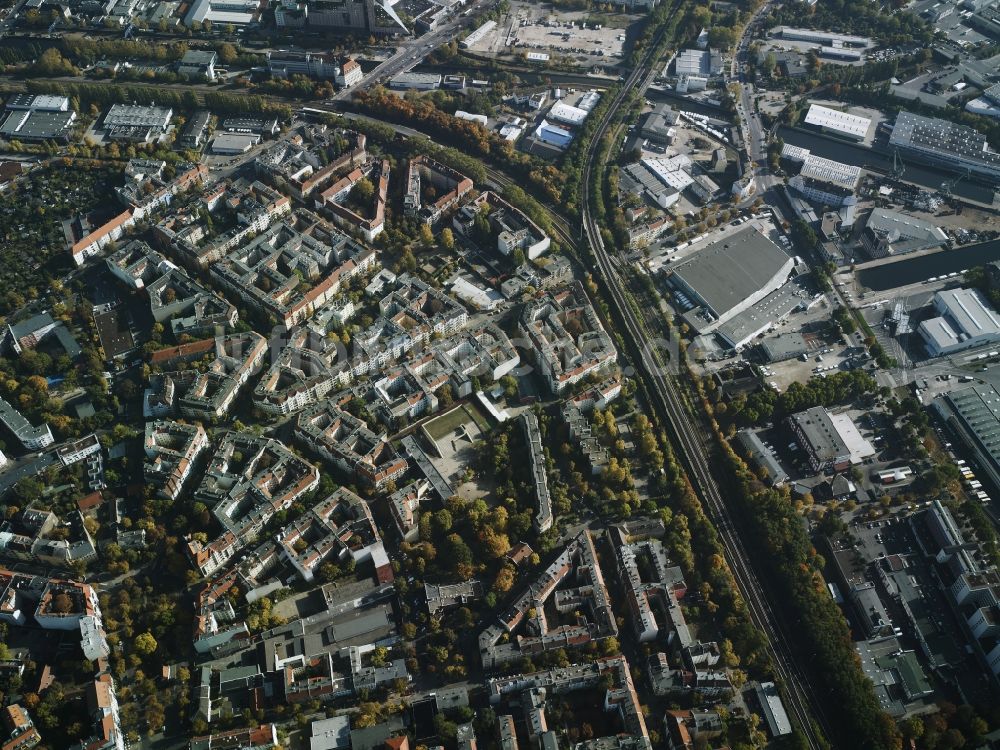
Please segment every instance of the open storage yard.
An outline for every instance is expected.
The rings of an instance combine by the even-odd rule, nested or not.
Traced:
[[[615,64],[623,60],[628,28],[638,17],[624,15],[596,15],[584,11],[568,12],[541,10],[535,5],[513,4],[511,12],[488,34],[469,48],[475,52],[501,55],[506,54],[524,54],[529,61],[547,62],[544,56],[563,56],[580,65],[590,65],[601,62]],[[532,52],[543,57],[533,60]]]

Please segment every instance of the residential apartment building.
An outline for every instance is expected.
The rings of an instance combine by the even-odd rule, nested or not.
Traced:
[[[532,349],[536,364],[552,392],[559,395],[567,388],[592,374],[607,373],[617,360],[617,352],[610,337],[605,331],[579,282],[552,291],[530,302],[525,306],[518,323],[518,331],[528,342]]]
[[[376,433],[362,420],[335,405],[331,400],[308,407],[298,415],[295,425],[295,437],[309,449],[331,463],[345,475],[376,489],[382,489],[385,485],[402,477],[407,468],[407,462],[396,453],[387,440],[384,433]]]
[[[502,610],[497,621],[482,631],[479,637],[480,658],[485,669],[492,669],[516,659],[558,648],[576,648],[597,640],[618,635],[617,625],[590,532],[584,531],[575,537],[538,577],[508,606]],[[550,624],[545,613],[547,605],[562,613],[577,613],[574,624],[558,625]]]
[[[203,575],[212,575],[238,551],[255,540],[270,518],[279,510],[286,509],[299,498],[316,487],[319,481],[319,472],[315,466],[298,457],[277,440],[257,437],[247,433],[227,432],[215,452],[194,497],[209,506],[221,529],[221,534],[206,543],[192,538],[187,546],[190,557]]]
[[[177,499],[193,469],[198,456],[207,448],[209,443],[207,435],[201,425],[159,420],[147,422],[145,430],[144,447],[146,458],[144,465],[144,478],[158,488],[157,495],[166,499],[173,500]]]

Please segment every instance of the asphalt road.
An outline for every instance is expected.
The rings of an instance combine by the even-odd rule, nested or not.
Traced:
[[[454,38],[461,31],[464,13],[478,9],[486,4],[487,0],[475,0],[467,10],[444,25],[424,35],[401,44],[395,55],[380,64],[366,75],[364,79],[355,87],[343,89],[333,97],[332,101],[348,101],[355,91],[364,90],[380,83],[392,77],[408,71],[417,66],[431,51]]]

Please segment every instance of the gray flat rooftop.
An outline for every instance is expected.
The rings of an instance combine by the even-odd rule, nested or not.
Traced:
[[[388,606],[381,606],[359,613],[353,613],[348,617],[338,620],[331,627],[337,643],[382,630],[392,631],[392,621],[389,616],[391,611]]]
[[[685,284],[695,291],[715,314],[720,316],[763,288],[791,261],[790,256],[755,228],[749,226],[698,251],[693,257],[682,261],[673,267],[673,273],[682,279]]]
[[[13,111],[5,118],[0,126],[0,135],[10,138],[29,138],[42,139],[55,137],[60,135],[72,124],[75,114],[71,112],[30,110],[32,111]]]
[[[890,144],[930,151],[942,156],[954,155],[996,168],[1000,165],[1000,154],[989,149],[986,136],[973,128],[941,119],[926,117],[903,111],[898,114],[890,139]]]
[[[181,65],[208,65],[216,62],[218,56],[215,51],[189,50],[182,56]]]
[[[948,316],[960,327],[961,331],[971,337],[1000,334],[1000,319],[977,290],[969,288],[960,288],[941,291],[936,296],[940,304],[946,308]]]
[[[771,481],[776,484],[782,483],[788,480],[788,476],[771,450],[767,447],[756,433],[750,430],[742,430],[737,434],[736,438],[748,455],[762,467],[766,470]]]
[[[313,721],[311,727],[310,750],[341,750],[350,747],[350,716],[336,716],[326,719]]]
[[[993,386],[984,384],[953,391],[944,397],[945,401],[984,454],[989,456],[995,467],[1000,467],[1000,394]]]
[[[814,406],[804,411],[794,414],[790,418],[808,443],[808,449],[818,459],[823,462],[831,461],[847,457],[852,464],[857,464],[875,453],[873,446],[863,437],[848,414],[833,414],[821,406]]]
[[[772,361],[778,361],[799,356],[803,352],[809,352],[808,342],[800,332],[790,332],[767,338],[763,341],[761,345],[768,359]]]
[[[731,345],[741,342],[749,336],[755,335],[763,328],[785,317],[809,297],[794,278],[746,310],[734,316],[718,327],[716,332]]]
[[[394,82],[400,84],[406,83],[415,84],[426,84],[439,83],[442,79],[441,75],[437,74],[429,73],[404,72],[393,76],[390,82]]]
[[[791,724],[776,687],[774,683],[758,683],[755,690],[771,734],[775,737],[791,733],[792,729]]]
[[[860,658],[862,671],[873,683],[876,695],[882,710],[897,718],[905,714],[905,708],[899,698],[893,696],[893,689],[896,684],[893,674],[881,667],[877,660],[889,650],[900,650],[900,645],[894,636],[870,641],[856,641],[854,645]]]
[[[912,572],[908,570],[898,570],[887,574],[897,590],[899,598],[904,605],[907,616],[916,632],[915,635],[925,654],[932,669],[946,668],[961,663],[963,656],[955,640],[935,624],[933,610],[923,594],[923,586],[916,583]]]
[[[866,227],[878,232],[888,233],[896,232],[900,238],[911,239],[924,239],[943,243],[947,241],[947,236],[943,230],[931,223],[900,212],[882,208],[875,208],[867,219]]]

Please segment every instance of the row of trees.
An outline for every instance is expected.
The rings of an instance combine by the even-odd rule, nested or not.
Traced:
[[[191,47],[185,40],[159,44],[151,44],[143,39],[131,40],[107,38],[86,38],[75,36],[62,38],[59,42],[64,53],[78,63],[88,65],[104,59],[137,60],[147,60],[164,64],[179,61]],[[260,64],[263,58],[259,55],[240,50],[231,42],[223,42],[213,45],[221,64],[228,65],[238,62],[247,66]]]
[[[88,67],[102,60],[146,60],[156,65],[168,65],[181,59],[189,49],[188,43],[183,41],[165,44],[150,45],[146,42],[139,40],[105,39],[88,39],[77,37],[64,37],[58,41],[47,44],[37,42],[27,45],[14,46],[0,53],[0,62],[12,64],[34,61],[27,69],[32,75],[47,76],[79,75],[78,67]],[[233,44],[226,42],[215,46],[220,62],[225,65],[239,63],[250,66],[260,63],[260,56],[238,51]],[[130,68],[118,75],[127,74],[129,70],[135,75],[134,69]],[[177,75],[158,72],[157,76]],[[36,52],[30,57],[25,57],[29,52]]]
[[[167,106],[180,110],[190,111],[203,106],[216,113],[235,114],[258,114],[273,115],[286,120],[292,118],[291,106],[278,104],[259,96],[218,92],[206,92],[201,103],[197,94],[189,90],[183,91],[140,85],[111,85],[42,81],[28,81],[27,86],[29,93],[47,93],[73,97],[83,105],[94,104],[100,107],[116,103],[132,103]]]
[[[956,706],[949,702],[941,702],[937,712],[909,718],[902,723],[902,728],[905,738],[914,742],[919,750],[952,750],[957,747],[980,747],[989,728],[986,721],[969,705]],[[995,713],[1000,714],[1000,708],[995,708]]]
[[[240,78],[236,83],[246,87],[253,87],[272,95],[303,99],[324,99],[332,97],[335,92],[333,85],[329,80],[323,81],[318,81],[301,74],[295,74],[286,78],[273,78],[254,86],[248,78]]]
[[[879,43],[887,45],[898,44],[928,46],[934,38],[934,28],[914,13],[887,13],[880,4],[869,4],[864,0],[832,0],[821,5],[810,5],[804,2],[789,2],[772,8],[764,22],[766,28],[782,25],[830,30],[876,38]]]
[[[860,669],[847,625],[839,608],[828,594],[821,572],[823,561],[812,544],[804,526],[785,490],[765,487],[725,440],[714,417],[713,407],[702,391],[702,403],[711,417],[717,444],[726,467],[731,470],[733,478],[730,497],[744,523],[744,537],[755,550],[779,605],[779,617],[794,624],[798,651],[812,655],[809,661],[815,674],[832,695],[827,702],[829,712],[836,717],[831,723],[841,744],[863,750],[902,750],[902,736],[890,717],[881,708],[872,684]]]
[[[815,406],[829,407],[848,402],[878,391],[878,385],[868,372],[858,369],[850,371],[839,372],[827,377],[811,377],[806,383],[794,382],[781,394],[771,389],[763,389],[746,396],[736,396],[727,408],[730,418],[743,424],[759,425],[772,421],[778,421],[790,415]]]
[[[500,139],[492,135],[488,129],[476,122],[457,119],[436,107],[431,101],[417,98],[401,98],[380,87],[371,90],[355,92],[354,102],[361,110],[386,121],[404,124],[413,124],[423,131],[447,144],[454,144],[480,157],[488,157],[494,148],[502,148]]]
[[[38,59],[51,44],[39,40],[8,37],[0,47],[0,64],[13,65]]]
[[[151,45],[147,41],[104,38],[85,38],[81,36],[66,36],[59,40],[60,51],[79,64],[89,65],[103,59],[136,60],[148,60],[163,64],[179,61],[189,49],[187,42],[179,42]]]
[[[961,104],[951,105],[941,108],[923,103],[918,96],[916,99],[902,99],[894,96],[889,81],[879,84],[848,86],[842,86],[840,99],[848,102],[866,105],[877,105],[886,115],[887,120],[893,118],[903,109],[913,113],[946,120],[972,128],[984,134],[994,149],[1000,146],[1000,123],[993,118],[966,112]]]
[[[512,174],[537,197],[549,203],[563,202],[570,213],[577,203],[566,204],[567,190],[567,175],[564,171],[527,154],[517,151],[513,145],[477,123],[458,119],[435,106],[432,99],[415,96],[400,98],[380,88],[367,92],[356,92],[353,104],[361,111],[382,120],[407,125],[419,130],[445,146],[455,146],[468,154],[463,159],[477,158],[492,162]],[[547,212],[517,186],[505,190],[506,198],[523,210],[545,230],[548,226]],[[587,120],[596,120],[595,115]]]

